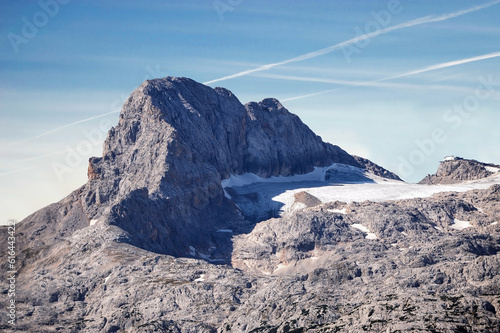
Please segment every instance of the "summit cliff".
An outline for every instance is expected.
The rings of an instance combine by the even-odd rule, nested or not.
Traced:
[[[363,158],[352,156],[339,147],[324,142],[303,123],[298,116],[291,113],[276,99],[270,98],[244,105],[229,90],[222,88],[211,88],[187,78],[167,77],[146,81],[133,92],[123,105],[118,125],[111,128],[105,141],[102,157],[90,158],[88,170],[88,183],[65,200],[71,203],[62,209],[71,210],[71,214],[56,214],[51,206],[29,217],[27,225],[37,224],[39,215],[51,215],[52,225],[65,225],[60,229],[73,231],[86,226],[102,223],[119,227],[122,240],[151,251],[183,256],[191,252],[190,246],[206,249],[216,246],[221,249],[222,244],[215,244],[216,231],[231,224],[232,229],[241,221],[239,210],[232,201],[225,198],[221,181],[232,175],[251,173],[264,178],[308,173],[316,167],[324,167],[336,162],[368,170],[384,177],[397,179],[396,175]],[[46,239],[48,243],[61,232],[49,227],[37,239]]]
[[[495,164],[479,162],[480,161],[452,156],[447,156],[440,163],[436,173],[432,175],[428,175],[418,183],[427,185],[436,184],[451,184],[481,179],[491,176],[500,171],[500,166]]]
[[[409,184],[369,160],[349,154],[338,147],[324,142],[277,100],[271,98],[243,105],[228,89],[208,87],[189,79],[171,77],[146,81],[131,94],[121,110],[119,123],[109,131],[101,157],[90,158],[87,183],[60,201],[39,210],[16,225],[15,232],[0,226],[2,239],[15,235],[15,264],[7,251],[0,253],[0,279],[15,279],[15,326],[8,324],[10,312],[0,311],[1,332],[192,332],[396,332],[417,331],[440,332],[497,332],[500,325],[500,175],[494,165],[462,160],[445,161],[432,182],[453,181],[448,185]],[[7,310],[11,285],[0,288],[0,307]]]

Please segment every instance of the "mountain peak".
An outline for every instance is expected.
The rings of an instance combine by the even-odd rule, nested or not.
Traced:
[[[184,256],[190,252],[190,245],[200,249],[224,248],[225,244],[218,244],[217,230],[245,223],[235,203],[226,197],[221,182],[232,175],[253,174],[260,177],[287,176],[312,172],[315,167],[325,167],[337,162],[368,170],[384,177],[398,177],[368,160],[352,156],[337,146],[324,142],[295,115],[289,112],[277,99],[271,98],[243,105],[231,91],[223,88],[212,88],[187,78],[179,77],[167,77],[145,81],[132,93],[123,106],[118,124],[110,130],[104,144],[103,156],[89,159],[88,182],[80,191],[81,210],[78,214],[78,226],[98,224],[117,226],[127,234],[127,241],[142,248],[156,252]]]
[[[446,156],[440,164],[435,174],[426,176],[423,180],[418,183],[423,184],[449,184],[460,183],[465,181],[476,180],[488,177],[500,171],[500,166],[493,164],[480,162],[476,160],[463,158],[455,156]]]

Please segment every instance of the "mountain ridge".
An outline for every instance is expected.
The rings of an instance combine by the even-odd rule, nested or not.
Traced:
[[[393,178],[397,176],[366,159],[351,156],[339,147],[324,142],[275,98],[267,98],[259,102],[250,102],[244,105],[226,88],[211,88],[187,78],[167,77],[162,79],[147,80],[134,90],[123,106],[118,125],[111,128],[104,143],[102,157],[93,157],[89,159],[88,182],[79,190],[80,204],[74,195],[71,212],[76,221],[71,221],[65,215],[59,218],[52,214],[58,225],[81,227],[101,223],[118,226],[129,236],[123,238],[139,247],[160,253],[189,256],[191,246],[207,249],[213,247],[224,248],[225,244],[218,244],[212,239],[217,230],[226,228],[229,221],[232,225],[245,224],[236,205],[225,197],[221,184],[222,180],[233,174],[253,173],[266,178],[279,175],[285,176],[310,172],[317,166],[327,166],[335,162],[369,169],[374,173]],[[49,238],[57,233],[50,232]]]
[[[112,128],[104,144],[103,155],[89,160],[88,182],[62,200],[34,213],[16,225],[16,328],[8,325],[8,312],[0,311],[0,329],[9,333],[20,330],[28,332],[195,332],[330,332],[473,331],[496,332],[500,326],[500,174],[447,186],[402,183],[396,175],[369,161],[324,142],[274,98],[242,105],[228,89],[207,87],[188,79],[168,77],[144,82],[125,102],[118,125]],[[244,203],[279,204],[283,211],[251,221],[246,215]],[[7,280],[7,253],[0,253],[0,277]],[[7,308],[8,297],[1,297],[0,306]],[[0,234],[7,240],[7,227],[0,227]],[[7,295],[10,287],[4,286],[0,294]]]
[[[435,174],[428,175],[418,183],[421,184],[425,184],[429,185],[434,184],[451,184],[480,179],[488,177],[500,171],[500,166],[494,164],[481,162],[473,159],[468,159],[452,156],[447,156],[444,160],[440,162],[439,166]]]

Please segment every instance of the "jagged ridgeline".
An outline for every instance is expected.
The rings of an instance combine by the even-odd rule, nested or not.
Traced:
[[[220,182],[229,176],[250,173],[265,177],[308,173],[317,167],[340,163],[368,169],[385,177],[393,178],[397,176],[365,159],[352,156],[337,146],[324,142],[316,135],[295,115],[282,106],[278,100],[270,98],[244,105],[227,89],[209,87],[186,78],[166,77],[145,82],[132,93],[123,106],[118,125],[110,130],[105,143],[102,157],[90,159],[88,171],[89,182],[60,203],[49,207],[27,218],[25,226],[47,222],[45,217],[50,217],[50,225],[44,230],[38,232],[37,241],[47,242],[56,237],[63,237],[90,224],[102,223],[119,227],[121,239],[142,248],[160,253],[185,256],[192,252],[190,247],[209,249],[221,237],[217,230],[229,227],[233,229],[244,224],[235,204],[226,198]],[[69,213],[59,214],[62,205]],[[223,244],[217,244],[218,250],[223,248]]]
[[[7,311],[0,311],[0,332],[150,332],[277,332],[500,332],[500,166],[448,157],[434,175],[426,177],[421,184],[407,184],[396,175],[366,159],[350,155],[339,147],[324,142],[274,98],[242,105],[228,89],[209,87],[186,78],[169,77],[146,81],[132,93],[122,108],[118,125],[109,130],[102,156],[90,158],[87,183],[60,201],[35,212],[17,225],[15,290],[16,326],[10,325]],[[8,253],[0,253],[0,279],[8,281]],[[0,297],[0,309],[10,306],[9,297]],[[0,236],[7,240],[7,227],[0,227]],[[8,295],[10,286],[5,285],[0,295]]]

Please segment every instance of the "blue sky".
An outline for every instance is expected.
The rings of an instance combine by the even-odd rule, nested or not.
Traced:
[[[85,183],[88,156],[100,156],[105,133],[118,121],[118,112],[127,95],[145,79],[166,76],[186,76],[214,87],[223,86],[234,92],[243,103],[268,97],[278,98],[326,141],[339,145],[351,153],[366,157],[401,175],[405,180],[414,182],[435,171],[444,155],[456,155],[500,164],[498,123],[500,119],[500,1],[408,1],[252,1],[248,0],[152,1],[106,1],[42,0],[1,2],[0,11],[0,224],[11,218],[20,219],[37,209],[58,200]]]

